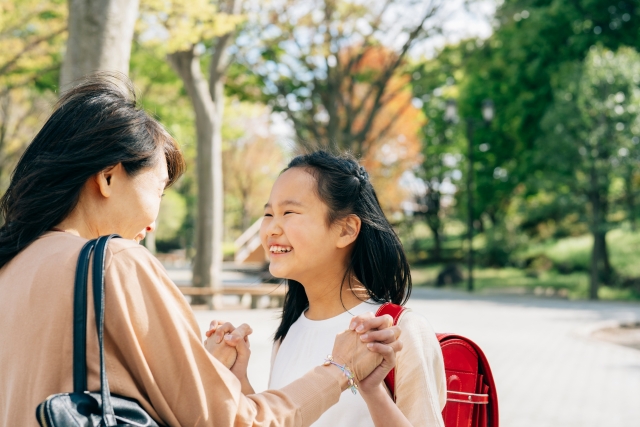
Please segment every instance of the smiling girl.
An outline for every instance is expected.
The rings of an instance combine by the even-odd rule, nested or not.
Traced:
[[[273,276],[287,279],[289,288],[285,300],[281,323],[275,335],[269,388],[280,388],[299,378],[330,351],[335,334],[341,331],[352,316],[375,311],[385,302],[404,304],[409,296],[411,288],[410,270],[400,241],[382,212],[374,189],[365,170],[351,156],[335,156],[320,151],[294,158],[273,186],[265,211],[260,233],[263,246],[270,256],[270,271]],[[434,332],[426,319],[408,310],[399,321],[402,332],[403,349],[396,357],[396,403],[379,379],[361,381],[359,394],[344,393],[337,404],[324,413],[313,427],[444,426],[441,413],[447,397],[442,353]]]

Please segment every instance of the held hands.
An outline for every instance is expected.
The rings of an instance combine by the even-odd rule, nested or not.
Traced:
[[[348,366],[358,381],[361,392],[366,393],[379,387],[388,373],[395,365],[395,352],[402,350],[402,342],[398,340],[401,333],[400,327],[393,326],[393,319],[387,315],[376,318],[373,313],[367,313],[353,318],[348,330],[337,335],[335,341],[332,355],[335,361]]]
[[[243,324],[236,328],[230,323],[217,320],[213,320],[210,325],[210,329],[206,333],[207,338],[204,344],[209,353],[221,362],[236,375],[239,379],[246,378],[246,372],[251,352],[248,336],[253,332],[249,325]]]

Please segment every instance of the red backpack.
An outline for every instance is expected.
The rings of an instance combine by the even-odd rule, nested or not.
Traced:
[[[444,358],[447,387],[447,402],[442,414],[446,427],[498,427],[499,423],[498,414],[498,403],[496,389],[488,362],[480,347],[467,338],[453,334],[437,334]],[[390,315],[396,325],[405,308],[391,303],[385,303],[379,309],[375,316]],[[395,368],[385,377],[385,382],[395,401]]]

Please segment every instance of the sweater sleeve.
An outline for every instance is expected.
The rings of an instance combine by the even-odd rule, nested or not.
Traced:
[[[446,402],[446,379],[442,351],[434,331],[425,318],[408,310],[402,316],[399,322],[402,332],[400,339],[403,343],[403,348],[397,356],[395,384],[396,390],[396,402],[399,408],[411,423],[413,427],[445,427],[441,414]]]
[[[243,395],[238,379],[204,348],[198,326],[189,306],[160,263],[143,247],[137,244],[114,241],[110,248],[105,275],[106,291],[106,344],[109,376],[112,392],[135,398],[156,418],[171,426],[309,426],[327,409],[338,401],[341,391],[338,379],[319,366],[285,388],[247,396]]]

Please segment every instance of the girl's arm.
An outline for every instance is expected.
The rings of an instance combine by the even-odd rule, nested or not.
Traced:
[[[409,311],[401,317],[399,325],[402,330],[403,351],[397,354],[395,379],[396,397],[395,403],[382,383],[386,374],[382,378],[376,377],[374,383],[361,382],[361,393],[367,405],[376,427],[388,426],[433,427],[445,427],[441,414],[446,400],[446,386],[442,353],[434,331],[424,317]]]
[[[391,398],[383,385],[379,384],[376,388],[367,392],[361,391],[362,396],[366,403],[375,426],[378,427],[383,427],[391,425],[399,427],[413,427],[412,425]]]
[[[400,318],[399,325],[402,329],[404,349],[398,356],[395,377],[396,405],[411,423],[413,427],[444,427],[442,412],[446,402],[446,379],[442,352],[434,330],[424,317],[414,312],[408,311]]]
[[[359,387],[362,396],[366,403],[375,426],[378,427],[385,427],[391,425],[395,427],[413,427],[409,421],[394,402],[384,387],[383,382],[387,374],[396,364],[396,356],[395,352],[388,352],[379,351],[377,343],[367,344],[372,349],[382,354],[384,359],[382,363],[371,375],[360,382]]]

